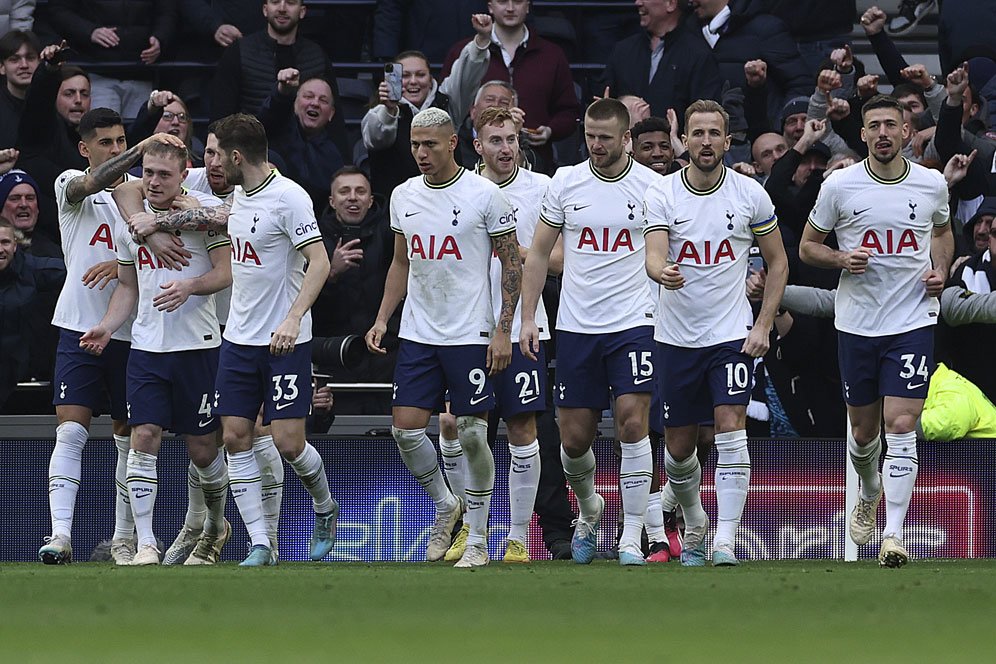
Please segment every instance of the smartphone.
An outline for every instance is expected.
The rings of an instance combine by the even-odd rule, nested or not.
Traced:
[[[748,264],[748,274],[759,274],[764,267],[764,262],[763,258],[760,254],[760,250],[758,246],[754,246],[749,249]]]
[[[384,79],[388,87],[388,99],[394,101],[400,101],[402,98],[402,84],[403,68],[400,63],[386,63],[384,66]]]

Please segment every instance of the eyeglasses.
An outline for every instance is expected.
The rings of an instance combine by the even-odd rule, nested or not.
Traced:
[[[178,113],[167,111],[163,111],[162,119],[167,121],[171,121],[175,118],[181,123],[186,123],[189,121],[189,117],[187,113],[182,112]]]

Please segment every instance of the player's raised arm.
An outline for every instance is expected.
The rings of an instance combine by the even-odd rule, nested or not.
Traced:
[[[120,263],[118,269],[118,284],[111,297],[106,313],[98,324],[83,334],[79,343],[81,348],[91,354],[100,355],[111,339],[112,334],[134,313],[139,297],[136,267],[133,263],[126,264]]]
[[[542,222],[541,218],[541,223],[537,224],[530,249],[523,272],[521,296],[522,300],[521,314],[522,318],[522,328],[520,334],[520,349],[527,358],[535,361],[539,348],[539,332],[535,322],[535,314],[549,268],[551,252],[561,234],[561,229]]]
[[[216,206],[195,208],[156,213],[156,214],[142,212],[128,218],[129,229],[136,235],[145,238],[158,230],[170,232],[177,230],[226,232],[231,206],[229,202]]]
[[[78,203],[88,196],[96,193],[111,185],[122,177],[127,170],[137,162],[148,145],[157,142],[176,145],[178,147],[185,147],[181,139],[170,134],[158,133],[144,140],[137,145],[120,153],[72,180],[66,186],[66,200],[72,204]],[[114,141],[113,137],[100,138],[100,141]]]
[[[328,277],[330,266],[327,251],[319,236],[318,240],[298,248],[308,262],[303,282],[300,290],[283,322],[277,328],[271,337],[270,352],[275,355],[284,355],[293,352],[300,330],[301,320],[310,309],[317,298]]]
[[[492,376],[508,366],[512,353],[510,336],[516,307],[520,296],[522,280],[522,266],[515,232],[514,231],[491,237],[493,248],[501,263],[501,287],[502,305],[497,327],[488,348],[487,365]]]
[[[378,354],[386,354],[387,350],[380,346],[387,329],[387,322],[401,301],[407,295],[407,288],[409,268],[408,246],[404,235],[396,231],[393,258],[386,277],[384,294],[374,323],[365,336],[365,341],[369,351]]]

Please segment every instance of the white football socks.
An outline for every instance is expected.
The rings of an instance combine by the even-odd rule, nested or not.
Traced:
[[[915,432],[903,433],[890,433],[886,433],[887,450],[884,458],[883,479],[886,507],[886,525],[882,536],[893,536],[902,540],[904,535],[904,523],[911,500],[918,471],[917,441]]]
[[[439,467],[436,452],[431,441],[425,434],[425,429],[400,429],[392,426],[392,433],[404,463],[416,480],[423,486],[438,509],[449,510],[456,506],[456,498],[447,486]]]
[[[271,435],[267,435],[254,438],[252,449],[257,461],[261,478],[261,497],[263,505],[263,513],[267,531],[270,535],[272,545],[277,545],[272,539],[277,535],[281,510],[284,475],[283,459],[276,448]]]
[[[540,477],[541,465],[538,439],[525,446],[516,446],[509,443],[509,450],[511,457],[509,472],[510,526],[507,537],[525,544],[527,538],[529,525],[532,517]]]
[[[201,481],[200,471],[191,461],[188,465],[187,485],[188,503],[183,526],[193,531],[203,530],[207,513],[207,507]]]
[[[734,547],[736,534],[742,517],[750,481],[751,469],[746,429],[715,434],[715,444],[718,454],[718,458],[715,473],[715,486],[718,509],[718,516],[714,546],[726,545]]]
[[[298,476],[313,499],[313,508],[317,514],[326,514],[332,511],[335,503],[331,496],[328,480],[325,470],[323,459],[317,451],[311,444],[306,442],[302,453],[288,462]]]
[[[651,492],[648,497],[647,508],[644,521],[644,526],[647,533],[648,539],[651,543],[666,541],[666,535],[661,497],[662,491]]]
[[[115,507],[115,521],[113,539],[131,539],[135,534],[135,525],[130,502],[129,492],[126,483],[128,459],[130,448],[130,436],[113,435],[117,454],[115,470],[115,486],[116,490]]]
[[[565,476],[577,500],[579,511],[579,518],[591,523],[596,519],[599,503],[595,489],[595,477],[596,463],[594,453],[590,448],[583,454],[575,459],[568,455],[565,449],[561,446],[561,459]]]
[[[459,438],[455,439],[446,439],[440,433],[439,444],[445,476],[451,491],[454,495],[465,498],[466,480],[466,462]]]
[[[863,499],[872,500],[878,495],[882,485],[879,470],[879,463],[881,451],[881,435],[877,436],[871,443],[862,447],[857,445],[850,427],[847,427],[847,445],[850,462],[860,478],[860,492]]]
[[[626,442],[620,441],[621,453],[620,481],[622,506],[624,515],[623,532],[619,541],[620,549],[627,547],[639,550],[644,521],[647,510],[648,500],[653,472],[652,451],[648,436],[636,442]]]
[[[229,479],[223,453],[219,450],[215,458],[207,467],[195,469],[198,475],[202,498],[205,502],[206,514],[203,524],[204,532],[211,535],[221,534],[224,530],[224,514],[226,503]]]
[[[676,460],[671,454],[669,450],[665,449],[665,469],[668,476],[670,486],[678,503],[682,508],[686,526],[699,526],[705,523],[706,515],[701,502],[700,488],[701,484],[701,467],[694,451],[684,460]]]
[[[129,453],[127,464],[127,483],[133,516],[138,537],[138,547],[147,545],[156,546],[157,542],[153,531],[152,520],[155,503],[158,491],[157,465],[157,456],[131,449]]]
[[[262,511],[261,484],[259,469],[253,451],[249,450],[241,452],[228,452],[229,485],[239,511],[248,533],[252,545],[262,545],[270,547],[270,543]]]
[[[467,545],[486,546],[488,518],[495,474],[493,455],[487,441],[488,424],[486,420],[472,416],[458,416],[457,421],[458,434],[466,463],[466,500],[467,508],[465,519],[469,529]]]
[[[88,430],[78,422],[66,421],[59,425],[56,430],[55,444],[50,461],[49,470],[49,498],[52,527],[52,534],[70,537],[72,527],[76,496],[80,485],[82,452],[88,437]]]

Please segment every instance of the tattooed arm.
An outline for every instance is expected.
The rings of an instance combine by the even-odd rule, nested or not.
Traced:
[[[492,376],[508,366],[511,358],[511,341],[510,337],[513,318],[520,294],[522,281],[522,266],[515,231],[492,237],[493,248],[501,263],[501,282],[502,306],[495,333],[488,347],[486,362]]]
[[[210,207],[202,207],[158,213],[139,213],[128,218],[128,225],[134,234],[141,237],[145,237],[159,230],[170,232],[178,230],[199,231],[226,231],[231,206],[228,202],[218,206]]]
[[[86,173],[71,180],[66,187],[66,197],[68,202],[72,204],[78,203],[88,196],[96,193],[108,187],[120,179],[129,168],[137,162],[148,145],[155,142],[174,145],[178,147],[184,147],[183,142],[177,137],[164,133],[158,133],[144,140],[135,146],[111,158],[99,165],[92,168]],[[111,143],[115,140],[113,136],[108,136],[97,140],[101,145],[106,141]]]

